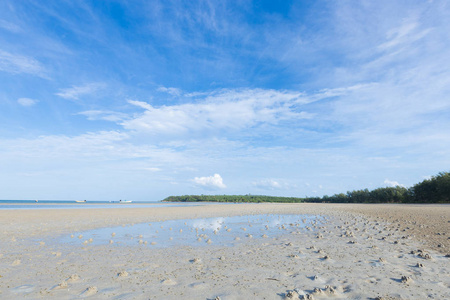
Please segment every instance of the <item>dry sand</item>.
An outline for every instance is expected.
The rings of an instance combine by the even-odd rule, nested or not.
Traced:
[[[197,207],[120,208],[116,209],[0,210],[0,299],[40,299],[44,298],[65,299],[258,299],[326,299],[332,298],[355,299],[450,299],[450,258],[445,257],[449,249],[450,205],[351,205],[317,204],[238,204],[232,205],[212,205]],[[214,244],[214,235],[210,237],[211,243],[200,246],[187,246],[167,248],[158,248],[137,237],[135,246],[118,246],[114,244],[95,245],[74,234],[87,229],[174,219],[215,217],[266,213],[289,214],[319,214],[326,217],[326,222],[319,225],[309,224],[310,230],[289,225],[276,236],[243,238],[233,248]],[[75,246],[57,242],[60,236],[71,236],[80,242]],[[231,228],[231,232],[242,229]]]

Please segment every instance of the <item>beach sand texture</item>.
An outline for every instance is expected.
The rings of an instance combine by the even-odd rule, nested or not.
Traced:
[[[0,210],[0,299],[7,299],[196,299],[445,299],[450,299],[450,266],[448,257],[450,218],[450,205],[440,205],[268,204],[232,204],[189,207],[170,207],[44,210]],[[111,243],[97,245],[76,233],[90,229],[171,220],[258,214],[310,214],[323,216],[326,221],[300,228],[294,224],[280,228],[278,234],[243,238],[231,247],[216,244],[214,234],[201,240],[201,246],[157,247],[140,235],[135,237],[135,246],[117,246],[114,233],[110,233]],[[72,236],[78,241],[75,245],[59,243],[59,238]],[[228,228],[233,233],[243,228]],[[192,234],[185,230],[183,234]]]

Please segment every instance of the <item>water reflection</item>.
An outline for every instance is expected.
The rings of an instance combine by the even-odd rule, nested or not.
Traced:
[[[253,215],[198,219],[171,220],[167,221],[104,228],[81,232],[73,233],[71,237],[64,237],[61,242],[73,245],[88,244],[97,245],[108,244],[129,246],[134,245],[141,245],[151,247],[198,246],[209,244],[220,245],[232,245],[238,242],[244,242],[249,238],[273,238],[291,232],[301,232],[319,223],[324,218],[316,215],[271,215]],[[83,238],[75,238],[81,236]]]

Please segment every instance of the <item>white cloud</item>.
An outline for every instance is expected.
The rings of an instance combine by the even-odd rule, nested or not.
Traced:
[[[63,98],[67,99],[78,100],[80,96],[92,94],[105,87],[105,84],[101,83],[89,83],[91,84],[87,84],[80,86],[73,86],[70,88],[62,89],[57,93],[55,94]]]
[[[41,77],[46,78],[44,66],[40,62],[33,58],[16,54],[12,54],[8,52],[0,50],[0,71],[3,71],[14,74],[18,74],[22,73],[29,74]]]
[[[388,179],[386,179],[385,181],[384,179],[384,184],[390,187],[397,187],[395,186],[405,187],[405,185],[401,184],[396,181],[392,181]]]
[[[149,104],[147,102],[132,100],[128,100],[127,102],[133,105],[140,107],[144,109],[149,110],[153,109],[153,107]]]
[[[20,98],[17,100],[18,104],[19,104],[25,107],[29,107],[35,105],[38,101],[34,99],[26,98]]]
[[[128,115],[124,113],[116,112],[112,111],[94,110],[89,110],[91,111],[86,111],[78,113],[79,115],[83,115],[87,117],[88,120],[93,120],[91,121],[98,120],[103,120],[107,121],[116,122],[121,121],[129,117],[128,116]]]
[[[182,90],[178,89],[179,88],[167,87],[159,87],[157,90],[157,91],[167,93],[173,96],[178,96],[182,95]]]
[[[267,179],[256,182],[251,183],[256,187],[262,189],[268,190],[283,189],[283,186],[278,182],[272,179]]]
[[[222,177],[218,174],[214,174],[213,176],[205,177],[195,177],[193,181],[194,183],[198,185],[209,189],[213,189],[218,188],[222,189],[226,188],[226,186],[223,182],[223,181]]]
[[[236,131],[263,124],[270,125],[275,125],[282,121],[289,120],[311,119],[313,114],[301,110],[301,105],[311,102],[301,92],[254,89],[252,90],[221,90],[211,94],[197,103],[155,107],[145,102],[129,100],[129,103],[145,109],[144,113],[138,115],[133,119],[122,122],[123,127],[128,130],[153,134],[176,135],[182,135],[188,133],[211,132],[227,130]]]
[[[296,186],[283,181],[272,179],[263,179],[261,180],[252,182],[252,185],[260,189],[267,190],[290,190],[296,188]]]
[[[425,37],[431,31],[428,29],[420,29],[420,24],[415,21],[408,21],[410,22],[405,22],[398,27],[392,29],[387,32],[386,38],[388,41],[381,44],[378,48],[381,50],[389,50],[395,47],[402,47],[408,46],[413,43]]]

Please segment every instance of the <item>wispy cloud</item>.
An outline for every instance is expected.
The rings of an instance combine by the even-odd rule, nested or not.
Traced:
[[[182,90],[177,88],[171,87],[159,87],[157,90],[157,91],[162,92],[169,94],[173,96],[178,96],[182,95]]]
[[[103,120],[107,121],[116,122],[122,121],[125,119],[129,118],[129,115],[128,115],[124,113],[111,111],[97,110],[91,110],[87,111],[84,111],[77,114],[82,115],[83,115],[87,117],[87,119],[92,121],[99,120]]]
[[[37,60],[31,57],[21,55],[17,54],[13,54],[0,49],[0,71],[2,71],[14,74],[21,74],[21,73],[33,75],[44,78],[48,78],[47,77],[44,66]]]
[[[267,190],[280,190],[289,189],[290,185],[286,183],[279,180],[269,179],[264,179],[262,180],[253,182],[252,185],[260,189]]]
[[[178,105],[155,107],[145,102],[137,101],[127,101],[131,104],[145,109],[144,113],[138,115],[134,118],[121,123],[125,129],[140,132],[155,134],[165,134],[178,135],[190,133],[213,132],[220,130],[240,130],[261,124],[273,125],[285,120],[299,119],[310,119],[314,115],[302,110],[302,105],[310,102],[302,93],[291,91],[281,91],[256,89],[254,90],[222,90],[211,94],[197,103],[193,103]]]
[[[209,189],[222,189],[226,188],[226,186],[223,182],[223,181],[222,177],[218,174],[214,174],[213,176],[205,177],[195,177],[193,180],[194,183],[202,187]]]
[[[5,20],[1,20],[0,18],[0,28],[1,28],[14,33],[17,33],[21,31],[21,28],[17,25],[13,23],[9,22]]]
[[[30,107],[34,105],[39,101],[34,99],[28,98],[19,98],[17,101],[19,105],[26,107]]]
[[[63,98],[68,99],[77,100],[82,96],[93,94],[107,86],[103,83],[90,83],[85,85],[77,86],[73,86],[70,88],[62,89],[57,93],[55,94]]]

